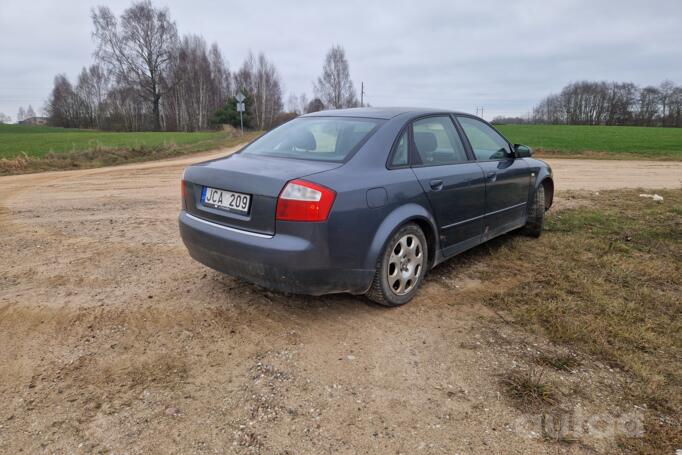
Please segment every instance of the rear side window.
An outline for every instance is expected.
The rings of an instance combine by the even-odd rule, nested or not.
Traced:
[[[436,117],[428,117],[415,121],[412,126],[415,149],[415,165],[438,165],[459,163],[467,161],[467,156],[464,147],[451,119],[447,116],[438,116]]]
[[[511,153],[507,142],[503,137],[487,124],[481,121],[468,117],[457,117],[470,143],[477,160],[491,160],[504,159]]]
[[[408,135],[406,130],[401,136],[394,150],[392,158],[390,165],[393,167],[397,167],[404,166],[408,164]]]
[[[312,160],[341,162],[345,160],[356,147],[378,127],[381,121],[376,119],[333,117],[305,117],[295,119],[266,134],[245,148],[242,153],[249,155],[263,155]]]

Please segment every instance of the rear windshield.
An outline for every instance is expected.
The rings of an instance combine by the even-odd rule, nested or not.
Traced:
[[[380,124],[381,120],[361,118],[327,117],[302,117],[291,121],[266,134],[245,148],[242,153],[253,155],[263,155],[312,160],[341,162],[345,160],[368,135]]]

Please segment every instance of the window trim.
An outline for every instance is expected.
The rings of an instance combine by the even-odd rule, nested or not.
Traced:
[[[513,146],[505,136],[491,124],[485,120],[476,116],[469,114],[452,114],[453,119],[461,130],[462,135],[470,152],[471,157],[473,157],[473,161],[478,162],[495,162],[506,161],[515,159],[514,150]],[[487,125],[503,139],[507,145],[509,150],[509,155],[504,158],[480,160],[476,157],[474,150],[464,129],[459,120],[460,117],[468,118],[479,121]]]

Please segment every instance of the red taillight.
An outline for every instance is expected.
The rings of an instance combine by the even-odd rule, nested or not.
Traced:
[[[285,185],[278,198],[277,204],[276,215],[277,220],[292,221],[319,222],[327,219],[335,199],[336,193],[332,190],[323,186],[301,180],[292,180]]]
[[[187,188],[187,184],[185,180],[181,180],[181,193],[182,203],[182,207],[185,208],[186,204]]]

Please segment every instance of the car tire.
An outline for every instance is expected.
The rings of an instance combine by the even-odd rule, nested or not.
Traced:
[[[531,203],[528,209],[528,213],[526,225],[522,229],[523,234],[536,238],[540,236],[543,230],[544,223],[545,203],[545,194],[544,185],[541,184],[536,190]]]
[[[425,235],[419,227],[412,222],[403,226],[390,237],[377,262],[376,273],[371,286],[366,295],[371,300],[381,305],[392,307],[403,305],[413,298],[421,284],[428,267],[428,246]]]

